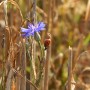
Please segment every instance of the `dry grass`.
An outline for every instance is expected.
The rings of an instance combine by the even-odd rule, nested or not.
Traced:
[[[89,54],[90,52],[90,29],[89,24],[90,4],[90,0],[48,0],[50,1],[44,0],[45,1],[39,0],[27,0],[6,0],[0,2],[0,90],[65,90],[90,90],[90,58]],[[44,21],[46,24],[46,30],[40,33],[38,37],[23,38],[21,34],[21,27],[27,27],[28,22],[34,23],[34,24],[38,22],[39,21]],[[47,33],[50,33],[51,37],[48,37]],[[71,46],[69,49],[67,47]]]

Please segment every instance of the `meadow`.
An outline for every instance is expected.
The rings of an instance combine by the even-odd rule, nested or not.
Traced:
[[[90,90],[90,55],[89,57],[90,51],[90,18],[90,0],[0,0],[0,90]]]

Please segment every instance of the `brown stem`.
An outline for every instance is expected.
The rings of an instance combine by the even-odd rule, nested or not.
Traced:
[[[21,61],[22,67],[22,71],[21,72],[24,78],[22,79],[21,80],[21,85],[20,90],[26,90],[26,54],[25,41],[23,39],[23,45],[22,49],[23,47],[22,52],[22,57]]]
[[[49,64],[50,66],[49,62],[50,64],[51,51],[51,44],[47,49],[46,53],[46,57],[45,68],[45,72],[44,76],[45,74],[44,79],[44,90],[48,90],[48,83],[49,71],[50,67]]]
[[[9,72],[6,83],[6,89],[4,90],[11,90],[11,84],[13,73],[12,68]]]

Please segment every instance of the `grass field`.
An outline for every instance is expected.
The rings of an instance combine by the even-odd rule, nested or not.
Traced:
[[[90,51],[90,0],[0,0],[0,90],[90,90],[90,55],[89,57]]]

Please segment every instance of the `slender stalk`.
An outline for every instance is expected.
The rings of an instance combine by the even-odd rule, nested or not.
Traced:
[[[4,0],[4,8],[5,20],[5,25],[8,26],[8,22],[7,11],[7,0]]]
[[[25,44],[25,40],[23,40],[23,45],[22,49],[23,47],[22,52],[22,61],[21,59],[22,67],[22,72],[21,72],[24,78],[25,79],[21,79],[21,88],[20,86],[21,89],[19,90],[26,90],[26,51]]]
[[[45,67],[45,71],[44,76],[45,74],[44,79],[44,90],[48,90],[48,85],[49,73],[50,66],[49,66],[51,54],[51,44],[50,44],[47,49],[46,54],[46,58]]]
[[[11,85],[12,79],[13,73],[14,75],[13,69],[10,69],[7,79],[6,85],[6,89],[4,90],[11,90]]]
[[[5,90],[5,37],[4,35],[3,42],[3,60],[2,63],[3,61],[2,69],[3,67],[2,76],[2,90]],[[7,0],[4,0],[4,9],[5,21],[5,25],[8,26],[7,11]]]
[[[29,59],[32,59],[30,61],[31,64],[30,64],[31,66],[30,67],[32,70],[30,70],[30,80],[33,80],[33,83],[36,78],[36,69],[35,69],[35,50],[36,50],[35,40],[34,40],[34,37],[30,38],[33,39],[29,43],[33,43],[31,44],[31,56],[29,54],[30,54],[28,51]],[[29,20],[32,20],[32,22],[35,25],[36,24],[36,0],[29,0],[29,2],[27,1],[28,2],[29,8],[28,7],[29,15],[28,18],[31,18]],[[30,8],[30,4],[32,4],[33,3],[33,7],[32,7],[32,10],[30,10],[31,8]],[[30,90],[33,90],[33,87],[32,86],[30,86]],[[32,6],[32,5],[31,5]],[[30,10],[30,11],[29,10]],[[30,11],[31,11],[31,12]]]
[[[18,54],[16,61],[16,68],[20,67],[21,63],[21,56],[22,58],[21,54],[22,56],[22,51],[20,47],[18,47],[18,50],[20,48],[20,52]],[[16,90],[20,90],[21,78],[17,76],[16,79]],[[21,46],[21,42],[19,45]]]
[[[2,53],[3,58],[2,63],[3,61],[2,67],[3,71],[2,69],[2,89],[5,90],[5,36],[3,34],[3,40],[2,45],[3,43],[2,48],[3,48]]]
[[[32,51],[31,49],[32,54],[31,55],[32,63],[32,67],[34,76],[34,79],[36,79],[36,75],[35,62],[35,53],[36,49],[35,51],[36,47],[34,37],[32,37],[32,49],[31,47]],[[34,21],[32,21],[35,26],[36,22],[36,0],[33,0],[33,4],[32,15],[33,16],[32,19]],[[34,88],[30,87],[31,90],[34,90],[32,89]],[[30,79],[33,78],[31,75],[30,78]]]
[[[33,36],[32,38],[32,57],[31,55],[32,61],[32,67],[34,75],[35,80],[36,79],[36,75],[35,66],[35,42]]]
[[[48,21],[49,27],[48,32],[51,32],[53,28],[52,29],[52,25],[53,19],[52,21],[53,17],[53,8],[52,4],[55,2],[51,2],[55,0],[49,0],[49,4],[48,17]]]
[[[68,68],[68,90],[71,90],[71,86],[72,76],[72,57],[73,59],[72,53],[72,49],[73,48],[69,47],[70,59],[69,57]]]
[[[44,46],[42,46],[40,41],[38,41],[39,46],[41,51],[41,58],[39,58],[40,60],[39,71],[40,71],[37,79],[35,84],[37,84],[35,85],[39,87],[41,79],[44,79],[43,78],[44,65],[45,54],[44,51],[45,53]],[[43,81],[44,80],[42,80],[42,81]]]
[[[31,80],[31,70],[32,66],[31,55],[31,51],[30,53],[31,49],[28,48],[31,48],[31,43],[30,45],[31,41],[29,37],[28,42],[26,45],[26,52],[28,56],[27,59],[28,60],[30,61],[27,61],[27,67],[30,67],[30,72],[28,73],[27,71],[27,79]],[[31,9],[31,7],[30,9],[32,2],[31,1],[33,0],[26,0],[27,3],[26,3],[28,7],[27,8],[27,18],[30,22],[31,14],[30,16],[31,12],[30,13]],[[26,83],[26,89],[31,90],[30,87],[32,86]]]
[[[36,24],[36,0],[33,0],[33,23]]]

